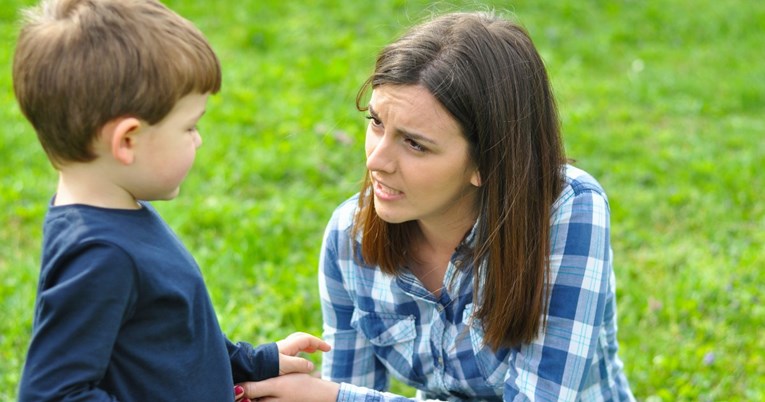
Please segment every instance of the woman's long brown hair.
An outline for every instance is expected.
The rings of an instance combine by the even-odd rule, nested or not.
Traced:
[[[544,64],[526,31],[515,23],[488,13],[452,13],[415,27],[379,53],[374,72],[357,94],[357,109],[364,110],[363,100],[368,89],[387,84],[422,85],[436,97],[459,123],[470,145],[471,157],[478,168],[482,183],[479,192],[479,220],[473,257],[476,315],[483,325],[486,344],[496,349],[530,342],[538,335],[547,310],[550,242],[550,217],[552,205],[561,190],[563,167],[565,160],[556,106]],[[360,256],[366,264],[379,266],[383,272],[396,275],[407,262],[406,252],[417,229],[416,223],[388,224],[376,215],[368,173],[363,184],[353,231],[363,236]]]

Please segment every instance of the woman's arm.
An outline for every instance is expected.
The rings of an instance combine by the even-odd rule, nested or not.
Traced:
[[[504,397],[506,401],[529,398],[539,400],[575,400],[583,388],[596,354],[596,345],[603,326],[604,312],[608,296],[611,271],[608,204],[604,194],[598,187],[579,186],[564,193],[552,217],[550,269],[550,303],[545,327],[535,341],[519,348],[506,378]]]
[[[348,288],[353,286],[353,279],[342,274],[341,265],[345,265],[347,274],[351,269],[365,269],[354,266],[349,246],[338,249],[338,242],[346,235],[338,231],[329,229],[324,239],[319,268],[319,285],[323,322],[323,337],[333,348],[322,356],[322,377],[335,382],[346,382],[362,386],[381,388],[387,386],[388,379],[386,370],[375,357],[372,346],[351,324],[354,310],[353,291]]]
[[[339,384],[313,377],[307,374],[289,374],[257,382],[249,382],[240,384],[244,389],[244,397],[251,400],[257,400],[261,398],[274,402],[335,402],[338,398]]]
[[[367,392],[364,388],[385,389],[388,385],[388,372],[375,356],[372,344],[351,325],[354,309],[354,271],[364,268],[357,266],[354,260],[353,251],[354,242],[349,237],[347,228],[350,222],[342,223],[343,214],[335,213],[325,232],[319,263],[319,286],[323,319],[323,337],[333,348],[322,356],[322,378],[337,383],[344,383],[342,394],[349,394],[350,383],[362,388],[352,391],[360,397]],[[354,400],[352,398],[345,397],[337,400]],[[346,210],[341,207],[340,211]]]
[[[413,401],[407,398],[382,391],[388,388],[388,374],[386,369],[376,357],[371,343],[351,325],[355,308],[355,271],[367,268],[356,265],[351,251],[354,244],[348,236],[351,213],[348,209],[357,203],[355,197],[339,208],[333,216],[324,235],[319,270],[319,282],[323,319],[323,337],[333,348],[322,355],[322,379],[300,374],[291,374],[259,382],[243,384],[247,398],[265,398],[269,401],[306,401],[329,402],[339,401],[382,402],[392,402]]]
[[[244,394],[246,398],[253,400],[261,397],[270,402],[371,402],[411,402],[416,400],[385,392],[376,391],[368,388],[355,386],[345,383],[341,384],[313,377],[306,374],[289,374],[258,382],[250,382],[241,384],[245,390]]]
[[[319,286],[323,318],[323,338],[332,345],[332,350],[323,355],[322,364],[322,378],[339,384],[336,401],[398,401],[409,400],[404,397],[383,392],[389,385],[389,375],[387,370],[376,356],[372,343],[352,325],[353,315],[356,308],[356,286],[360,286],[357,282],[359,271],[370,268],[358,266],[353,254],[353,249],[356,245],[355,241],[349,237],[351,218],[354,214],[354,208],[357,201],[353,198],[337,210],[330,221],[325,232],[319,263]]]

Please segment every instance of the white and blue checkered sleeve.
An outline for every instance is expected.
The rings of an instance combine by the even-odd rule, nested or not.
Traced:
[[[602,328],[611,272],[611,252],[609,235],[609,210],[607,198],[597,182],[587,176],[572,179],[554,206],[551,218],[550,295],[546,325],[534,342],[520,346],[505,381],[504,400],[545,400],[558,401],[577,400],[580,392],[586,387],[585,382],[593,360],[597,358],[596,345]]]
[[[352,252],[355,244],[349,236],[349,230],[356,200],[355,196],[343,204],[335,211],[325,232],[319,264],[319,282],[323,321],[323,338],[332,345],[332,350],[322,355],[322,379],[342,383],[337,401],[386,401],[409,400],[402,397],[378,391],[388,388],[388,372],[375,356],[372,344],[353,327],[354,297],[355,276],[358,269],[364,269],[355,264]]]

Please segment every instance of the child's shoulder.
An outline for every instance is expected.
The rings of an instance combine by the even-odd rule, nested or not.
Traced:
[[[127,241],[137,235],[144,236],[148,234],[156,235],[163,232],[156,230],[165,227],[161,217],[149,203],[141,203],[141,208],[134,210],[104,208],[80,204],[57,206],[50,206],[45,217],[43,226],[45,237],[67,238],[72,242],[98,239],[117,244]]]

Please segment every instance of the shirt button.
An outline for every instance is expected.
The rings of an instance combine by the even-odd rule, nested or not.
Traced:
[[[464,262],[460,259],[454,261],[454,266],[458,268],[460,268]]]

